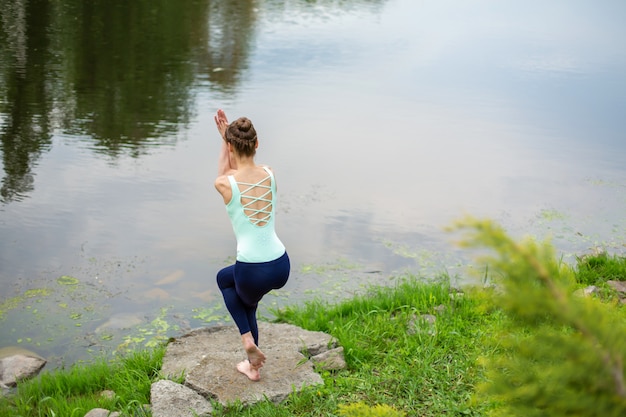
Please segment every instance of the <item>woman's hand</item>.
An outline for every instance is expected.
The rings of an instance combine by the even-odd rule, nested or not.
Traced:
[[[223,140],[226,140],[225,136],[225,132],[228,126],[228,121],[225,113],[222,109],[218,109],[217,113],[214,117],[214,119],[216,123],[217,128]]]
[[[217,128],[223,140],[222,143],[220,153],[218,160],[218,176],[222,176],[227,174],[234,169],[236,169],[236,165],[234,161],[231,157],[230,146],[226,139],[225,133],[228,126],[228,120],[225,113],[222,109],[219,109],[214,117]]]

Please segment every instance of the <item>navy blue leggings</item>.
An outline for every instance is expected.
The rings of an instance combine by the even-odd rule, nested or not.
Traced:
[[[258,346],[258,329],[256,317],[257,306],[262,297],[273,289],[278,289],[284,286],[288,279],[290,271],[290,261],[286,251],[285,254],[273,261],[258,263],[248,263],[238,261],[234,264],[220,270],[217,275],[217,283],[222,293],[226,306],[241,334],[251,332],[256,345]]]

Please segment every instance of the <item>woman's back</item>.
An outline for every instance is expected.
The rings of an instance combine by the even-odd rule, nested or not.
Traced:
[[[232,195],[226,206],[237,241],[237,260],[245,262],[266,262],[280,257],[285,251],[285,247],[276,234],[274,219],[276,200],[276,189],[273,174],[269,168],[260,166],[250,166],[240,170],[235,170],[227,177]]]
[[[251,223],[257,226],[265,226],[269,221],[273,215],[273,202],[274,194],[272,184],[273,179],[268,168],[261,166],[254,166],[256,167],[238,171],[232,176],[235,181],[239,191],[240,202],[243,208],[244,213]],[[237,194],[233,192],[233,197]]]

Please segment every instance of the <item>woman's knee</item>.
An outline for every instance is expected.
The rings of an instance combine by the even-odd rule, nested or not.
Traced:
[[[217,274],[216,280],[219,288],[221,289],[233,287],[235,286],[234,275],[234,265],[221,269]]]

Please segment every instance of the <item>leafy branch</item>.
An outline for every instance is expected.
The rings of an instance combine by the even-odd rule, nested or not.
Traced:
[[[486,359],[487,367],[493,380],[484,387],[483,394],[493,395],[510,407],[509,412],[527,412],[550,411],[551,415],[577,413],[588,407],[595,410],[586,415],[601,415],[598,410],[607,410],[610,416],[616,408],[626,413],[626,385],[624,379],[624,361],[626,342],[623,310],[594,299],[576,296],[575,270],[556,258],[553,247],[549,241],[538,243],[531,239],[516,242],[499,226],[490,221],[468,217],[456,223],[452,229],[467,232],[459,244],[464,247],[488,249],[496,254],[479,257],[496,276],[497,289],[493,301],[511,319],[511,329],[497,341],[511,342],[496,357]]]

